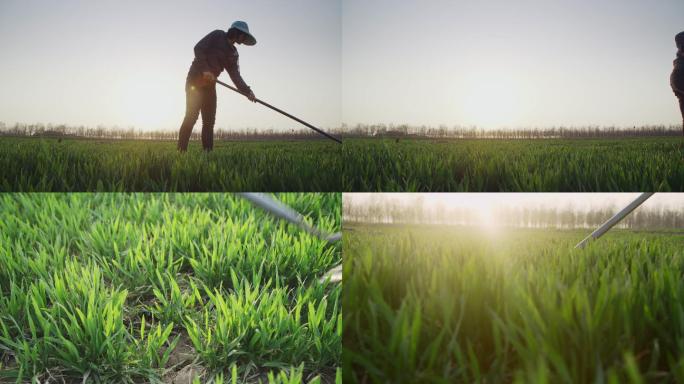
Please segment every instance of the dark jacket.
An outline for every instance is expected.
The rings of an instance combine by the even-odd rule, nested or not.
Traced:
[[[684,32],[680,32],[675,36],[675,40],[676,46],[678,50],[676,56],[676,58],[673,63],[676,71],[677,70],[681,71],[684,70]]]
[[[227,32],[220,30],[215,30],[204,37],[195,45],[194,49],[195,57],[188,73],[188,79],[192,79],[200,77],[204,71],[212,72],[217,78],[223,69],[227,71],[232,81],[239,90],[246,93],[250,92],[250,88],[243,80],[239,72],[239,66],[238,62],[239,56],[236,48],[228,42],[227,36]]]
[[[677,56],[673,63],[673,70],[670,77],[670,84],[673,91],[677,97],[684,98],[684,49],[679,49]]]
[[[677,53],[676,59],[673,62],[674,67],[676,67],[678,69],[684,69],[684,48],[681,48]]]

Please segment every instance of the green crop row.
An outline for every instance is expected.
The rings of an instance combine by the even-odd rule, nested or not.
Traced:
[[[0,144],[0,191],[187,191],[327,191],[331,192],[340,191],[340,176],[342,165],[339,145],[330,141],[258,142],[218,142],[213,152],[207,154],[192,146],[186,154],[178,154],[174,142],[144,141],[120,141],[69,139],[64,140],[20,138],[3,138]]]
[[[0,144],[0,191],[303,191],[551,191],[555,192],[610,191],[684,191],[684,149],[680,138],[566,139],[522,140],[420,140],[348,139],[342,146],[328,141],[270,142],[219,142],[212,153],[203,153],[195,146],[186,154],[178,154],[173,142],[64,139],[4,138]]]
[[[587,234],[580,231],[514,230],[494,235],[458,227],[422,227],[352,226],[345,233],[344,338],[343,355],[344,377],[346,382],[426,382],[605,383],[684,382],[684,234],[672,232],[662,234],[619,232],[610,234],[583,250],[575,250],[572,246]]]
[[[344,191],[453,191],[469,191],[572,192],[680,191],[684,190],[684,149],[681,138],[639,138],[635,139],[610,139],[592,140],[588,139],[500,140],[346,140],[343,149],[345,169],[342,185]]]
[[[341,359],[341,287],[318,281],[329,268],[341,263],[341,246],[327,243],[273,217],[238,196],[229,194],[0,194],[0,381],[53,380],[100,382],[167,382],[184,369],[203,382],[262,382],[284,383],[335,379]],[[276,197],[305,215],[308,221],[328,232],[340,231],[341,194],[281,194]]]

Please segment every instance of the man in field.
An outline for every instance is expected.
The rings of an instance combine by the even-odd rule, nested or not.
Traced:
[[[680,32],[675,37],[675,41],[678,49],[676,58],[674,61],[674,66],[670,80],[671,86],[675,94],[678,99],[683,122],[683,135],[684,133],[684,32]]]
[[[186,152],[192,129],[201,111],[202,118],[202,143],[204,151],[211,151],[213,147],[213,129],[215,121],[216,105],[216,95],[215,80],[224,69],[227,71],[232,81],[238,89],[254,102],[256,97],[239,73],[238,54],[235,44],[256,45],[256,39],[250,34],[247,23],[240,21],[235,21],[227,31],[217,30],[210,33],[198,42],[194,48],[195,57],[187,76],[186,83],[186,110],[184,119],[180,128],[178,146],[180,152]]]

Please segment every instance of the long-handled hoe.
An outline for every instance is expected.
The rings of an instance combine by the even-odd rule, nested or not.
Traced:
[[[324,136],[340,144],[342,144],[341,140],[308,123],[284,111],[261,100],[255,97],[255,101],[296,121],[315,131]],[[247,96],[240,91],[236,88],[216,79],[216,83],[217,83],[234,91],[241,94]]]
[[[633,201],[624,208],[609,219],[598,228],[576,245],[575,248],[585,248],[588,242],[599,238],[628,215],[645,201],[653,195],[653,193],[642,193]]]

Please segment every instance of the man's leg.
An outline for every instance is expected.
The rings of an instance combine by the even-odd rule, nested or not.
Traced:
[[[201,89],[186,82],[186,110],[184,119],[179,131],[178,150],[182,152],[186,152],[188,145],[193,127],[199,115],[202,102],[202,94]]]
[[[680,110],[682,117],[682,122],[683,136],[684,134],[684,94],[680,95],[678,95],[678,98]]]
[[[203,102],[201,107],[202,121],[202,141],[203,149],[207,151],[213,150],[213,130],[215,122],[216,108],[217,101],[216,100],[216,91],[215,84],[211,84],[204,88],[203,89]]]

